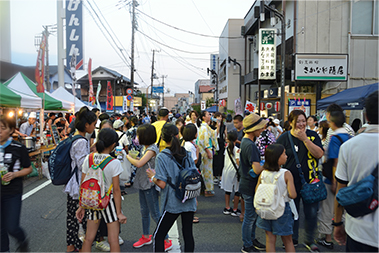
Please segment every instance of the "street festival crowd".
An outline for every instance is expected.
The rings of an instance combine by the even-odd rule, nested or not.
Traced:
[[[173,247],[168,232],[177,218],[181,216],[185,252],[194,252],[196,239],[192,231],[193,224],[200,222],[195,211],[200,204],[195,197],[182,201],[176,197],[175,183],[185,160],[197,168],[201,175],[202,193],[207,199],[215,196],[214,187],[221,187],[225,193],[225,207],[221,214],[237,217],[242,221],[241,237],[243,244],[241,252],[265,251],[274,253],[276,236],[280,236],[286,252],[295,252],[298,243],[302,243],[310,252],[333,251],[333,238],[340,245],[346,245],[346,251],[378,252],[378,209],[361,217],[352,217],[336,200],[337,192],[362,180],[378,167],[378,90],[366,97],[364,114],[366,122],[362,127],[354,124],[348,125],[342,108],[335,103],[328,106],[325,117],[307,116],[302,110],[293,110],[285,123],[273,118],[262,118],[256,114],[237,115],[192,111],[187,114],[174,113],[162,107],[157,115],[144,113],[138,117],[131,112],[109,115],[96,109],[90,110],[85,106],[74,115],[50,113],[45,125],[56,125],[62,139],[77,136],[70,149],[71,171],[77,170],[63,187],[67,197],[67,252],[90,252],[92,246],[102,251],[119,252],[123,239],[119,236],[121,225],[128,221],[120,206],[127,187],[134,187],[139,190],[142,230],[135,228],[142,236],[132,247],[139,248],[153,243],[153,250],[159,252],[169,251]],[[32,171],[30,160],[25,146],[12,139],[12,135],[30,136],[35,130],[36,113],[31,112],[27,121],[17,129],[15,119],[0,115],[0,166],[8,168],[8,173],[2,175],[1,196],[1,252],[9,252],[9,234],[18,241],[18,251],[25,252],[29,250],[27,237],[20,225],[22,179]],[[110,201],[104,210],[98,211],[84,208],[79,204],[80,186],[92,165],[101,163],[107,159],[108,163],[103,167],[105,190],[110,192]],[[280,198],[284,200],[281,212],[273,220],[263,215],[257,204],[262,197],[258,187],[268,183],[276,184]],[[313,202],[305,201],[307,193],[304,186],[312,184],[322,186],[327,194],[322,199]],[[299,242],[299,218],[304,215],[305,241]],[[264,229],[267,242],[260,242],[254,237],[257,229]],[[155,232],[150,231],[150,216],[156,224]]]

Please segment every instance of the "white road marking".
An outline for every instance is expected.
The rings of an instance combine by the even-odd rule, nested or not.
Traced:
[[[48,185],[51,184],[51,180],[49,180],[45,182],[37,187],[22,195],[22,200],[24,200],[34,194]]]
[[[168,234],[169,235],[169,239],[172,240],[173,248],[169,251],[167,252],[172,253],[179,253],[181,252],[179,240],[179,235],[177,221],[175,221]]]

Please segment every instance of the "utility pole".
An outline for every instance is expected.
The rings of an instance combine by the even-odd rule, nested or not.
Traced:
[[[152,52],[153,52],[152,61],[151,77],[151,89],[150,93],[151,97],[150,99],[152,100],[152,95],[153,81],[155,77],[154,72],[154,58],[156,50],[158,52],[160,51],[153,49]],[[148,88],[146,91],[147,104],[147,108],[149,106],[148,103],[149,102],[148,97]]]
[[[136,22],[135,7],[139,6],[138,5],[138,3],[136,0],[132,0],[132,33],[131,50],[131,79],[130,77],[132,89],[134,92],[134,41],[135,43],[134,38],[136,26]]]
[[[162,102],[162,106],[165,107],[164,104],[164,79],[167,78],[167,75],[163,75],[161,76],[162,80],[163,92]]]
[[[57,24],[58,32],[57,36],[58,58],[58,86],[60,87],[64,87],[64,61],[65,57],[64,42],[63,18],[65,18],[64,10],[63,5],[63,1],[61,0],[57,0]]]

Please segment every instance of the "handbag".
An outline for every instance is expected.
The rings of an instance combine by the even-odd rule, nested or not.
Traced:
[[[318,202],[323,200],[326,199],[327,195],[327,191],[325,186],[322,180],[320,173],[319,172],[318,179],[319,179],[317,182],[307,183],[304,178],[304,173],[302,172],[301,165],[298,158],[297,154],[295,150],[292,138],[291,133],[288,133],[288,137],[290,141],[296,162],[296,166],[299,172],[300,177],[302,185],[302,188],[300,192],[302,199],[303,197],[303,202],[309,204]],[[313,166],[312,167],[314,175],[316,175],[316,172]]]

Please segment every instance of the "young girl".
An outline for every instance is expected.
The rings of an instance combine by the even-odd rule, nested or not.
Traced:
[[[174,185],[179,175],[180,169],[173,160],[174,159],[180,164],[182,164],[183,158],[188,155],[186,150],[182,147],[180,145],[178,138],[178,129],[175,125],[168,123],[163,126],[162,131],[162,138],[167,144],[166,148],[158,154],[156,164],[156,173],[150,169],[147,172],[149,178],[158,186],[162,189],[161,194],[161,207],[163,211],[154,233],[154,237],[153,252],[164,252],[164,238],[180,214],[184,241],[184,252],[194,252],[193,222],[194,213],[196,210],[196,200],[195,198],[187,200],[183,204],[175,195],[175,191],[172,186],[166,185],[169,177]],[[192,159],[188,159],[192,163]]]
[[[295,189],[293,177],[290,171],[279,167],[286,163],[287,157],[284,146],[280,144],[272,144],[267,147],[265,153],[265,162],[263,166],[264,169],[260,175],[256,187],[257,190],[261,182],[262,175],[264,175],[264,180],[271,183],[274,179],[274,176],[281,171],[285,170],[285,173],[280,176],[277,182],[278,189],[282,195],[287,192],[285,199],[285,210],[282,216],[276,220],[266,220],[258,217],[257,224],[258,227],[264,229],[266,233],[266,252],[275,252],[275,244],[277,235],[281,236],[286,252],[295,252],[294,245],[292,239],[294,221],[289,203],[290,199],[296,198],[297,194]]]
[[[141,238],[133,244],[133,248],[139,248],[145,245],[148,245],[152,243],[151,235],[149,231],[150,227],[150,215],[158,225],[160,214],[159,207],[158,192],[155,188],[154,183],[151,182],[147,176],[146,171],[148,168],[155,169],[155,157],[160,151],[155,143],[157,138],[156,135],[156,131],[154,126],[150,124],[145,124],[137,128],[137,136],[139,140],[139,144],[144,146],[142,152],[143,154],[140,160],[135,159],[128,155],[126,157],[137,169],[134,181],[134,187],[139,190],[140,210],[141,210],[143,233]],[[172,248],[171,239],[170,241],[166,235],[165,248],[167,250]]]
[[[91,134],[94,132],[97,119],[96,114],[84,106],[79,111],[75,120],[75,127],[76,131],[73,135],[79,135],[83,137],[73,142],[70,151],[70,156],[72,160],[71,165],[72,172],[77,166],[77,175],[73,176],[65,186],[64,191],[67,195],[67,222],[66,224],[67,228],[66,232],[67,252],[78,251],[82,245],[82,241],[79,239],[78,234],[79,225],[75,213],[79,206],[79,192],[82,173],[82,167],[84,159],[90,152],[90,143],[85,137],[86,133]],[[85,227],[86,220],[84,218],[83,225]]]
[[[113,185],[112,192],[110,196],[110,201],[107,207],[103,211],[88,210],[87,223],[87,229],[81,252],[91,252],[91,247],[96,235],[100,224],[99,220],[103,218],[107,224],[108,234],[108,241],[110,245],[110,252],[120,252],[119,239],[118,240],[119,230],[119,223],[125,224],[127,219],[121,211],[121,195],[119,181],[119,176],[122,172],[121,162],[114,158],[103,170],[104,175],[105,191],[108,191],[112,183]],[[112,129],[103,128],[99,133],[98,140],[96,143],[96,148],[99,153],[95,153],[93,158],[94,160],[94,164],[99,164],[108,157],[110,152],[117,146],[118,136],[116,132]],[[89,156],[87,156],[83,163],[83,167],[82,182],[89,169]],[[83,219],[85,214],[85,209],[79,207],[76,212],[76,216],[80,223]]]
[[[20,226],[20,217],[22,200],[23,184],[23,177],[31,173],[32,170],[28,152],[23,144],[15,141],[11,137],[16,127],[16,122],[14,118],[5,117],[4,115],[0,115],[0,171],[5,168],[9,171],[1,176],[2,181],[1,188],[1,252],[10,252],[8,234],[15,238],[18,243],[18,251],[23,252],[27,252],[28,248],[28,243],[25,232]]]
[[[239,183],[237,175],[237,172],[239,164],[239,148],[235,146],[237,139],[237,135],[236,131],[232,131],[227,134],[227,138],[228,146],[225,151],[224,166],[222,173],[223,177],[221,183],[221,187],[225,192],[225,207],[223,213],[226,215],[230,214],[235,217],[237,217],[242,213],[238,208],[239,199],[241,195],[238,191],[239,187]],[[230,206],[230,196],[234,189],[234,193],[235,191],[234,198],[234,205],[233,210]]]

